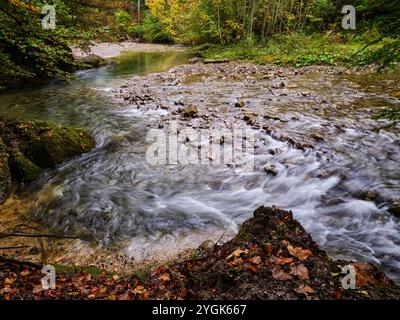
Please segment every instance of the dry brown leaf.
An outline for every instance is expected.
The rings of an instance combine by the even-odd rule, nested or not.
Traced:
[[[298,277],[303,280],[305,280],[309,279],[308,269],[302,264],[301,264],[297,266],[291,266],[291,269],[290,274],[291,274]]]
[[[16,278],[5,278],[4,283],[6,285],[12,285],[16,280]]]
[[[245,264],[243,267],[243,268],[248,269],[254,272],[257,272],[257,268],[254,266],[249,264]]]
[[[309,293],[310,294],[315,293],[315,292],[310,286],[306,285],[300,285],[299,287],[295,289],[296,292],[301,294],[305,294],[307,297]]]
[[[269,260],[273,263],[274,263],[282,265],[287,264],[293,262],[293,259],[292,258],[282,257],[273,257]]]
[[[265,250],[269,256],[270,255],[271,255],[273,251],[273,248],[271,243],[268,243],[267,245],[266,243]]]
[[[294,256],[303,261],[307,259],[308,257],[312,255],[312,253],[311,251],[307,249],[303,249],[300,247],[294,247],[290,245],[288,245],[287,248],[288,252],[293,256]]]
[[[275,266],[272,270],[272,275],[274,279],[283,281],[290,280],[293,278],[290,274],[285,272],[280,266]]]
[[[170,281],[170,277],[169,273],[166,272],[162,274],[159,279],[162,281]]]
[[[251,261],[252,263],[257,265],[261,263],[262,261],[261,257],[260,256],[256,256],[252,258]]]
[[[29,275],[30,273],[30,271],[26,269],[27,270],[23,270],[20,274],[21,274],[21,276],[25,277]]]
[[[243,259],[239,258],[236,258],[230,262],[229,261],[229,265],[234,266],[240,265],[243,264]]]
[[[168,268],[166,266],[162,265],[157,268],[156,269],[154,272],[156,274],[160,274],[165,272]]]

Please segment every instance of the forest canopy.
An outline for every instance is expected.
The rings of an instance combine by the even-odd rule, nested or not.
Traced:
[[[0,64],[1,84],[50,78],[67,78],[76,67],[70,48],[71,44],[86,47],[91,41],[109,41],[113,42],[130,39],[149,42],[176,43],[205,46],[207,50],[214,45],[225,46],[216,50],[231,58],[250,59],[263,55],[261,62],[293,63],[299,65],[311,63],[333,63],[337,61],[349,61],[364,64],[376,62],[386,65],[399,60],[400,0],[352,0],[357,12],[357,30],[343,30],[341,24],[344,1],[320,0],[140,0],[84,0],[80,1],[68,0],[43,1],[39,0],[3,0],[0,5]],[[45,4],[56,5],[56,29],[44,30],[41,23],[44,16],[42,9]],[[357,54],[356,60],[349,54]],[[350,44],[345,49],[341,44]]]

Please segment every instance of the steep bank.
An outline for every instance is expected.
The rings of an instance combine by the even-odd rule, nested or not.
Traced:
[[[42,291],[40,285],[40,266],[0,258],[0,297],[4,299],[105,299],[118,300],[141,299],[400,299],[400,289],[381,272],[370,264],[331,260],[324,251],[320,250],[311,237],[293,217],[291,212],[273,208],[260,207],[254,213],[254,217],[243,224],[237,236],[223,245],[204,246],[193,252],[192,257],[179,261],[171,261],[152,270],[144,270],[128,276],[107,273],[97,269],[58,268],[56,290]],[[342,274],[342,268],[348,264],[356,270],[356,289],[343,289],[341,280],[347,274]]]

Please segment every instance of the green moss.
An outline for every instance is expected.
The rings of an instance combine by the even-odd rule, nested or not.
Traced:
[[[98,278],[99,277],[104,273],[108,275],[112,275],[113,274],[102,269],[92,266],[76,266],[70,265],[54,264],[55,269],[57,273],[68,274],[73,275],[77,274],[82,273],[82,272],[91,274],[94,278]]]
[[[51,122],[41,121],[14,121],[6,123],[9,137],[16,139],[18,142],[20,151],[31,161],[41,168],[55,167],[58,164],[74,156],[90,151],[95,145],[94,138],[84,129],[65,127]]]
[[[43,170],[35,164],[24,156],[19,150],[13,150],[9,159],[9,165],[13,176],[17,181],[26,182],[31,182],[39,178]]]
[[[241,227],[239,232],[238,234],[235,238],[236,241],[241,242],[246,242],[251,240],[252,238],[252,228],[250,224],[244,223]]]

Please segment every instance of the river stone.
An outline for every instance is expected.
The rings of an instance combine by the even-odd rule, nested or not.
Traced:
[[[399,218],[400,218],[400,202],[396,202],[398,203],[394,203],[389,206],[388,211],[395,216]]]
[[[11,189],[11,176],[10,171],[8,165],[8,158],[9,156],[7,152],[7,148],[3,141],[1,137],[0,138],[0,204],[2,204],[6,199]]]
[[[278,174],[278,171],[275,164],[273,164],[267,163],[264,167],[264,171],[268,174],[275,176]]]
[[[196,106],[194,105],[190,105],[181,111],[181,114],[185,117],[194,117],[198,116],[198,110]]]
[[[94,54],[91,54],[87,56],[79,59],[78,58],[78,62],[81,64],[81,68],[84,69],[91,69],[98,68],[105,65],[110,64],[110,62],[103,58],[99,56]]]

